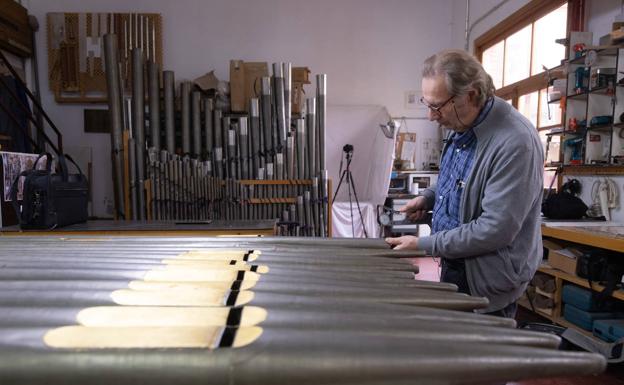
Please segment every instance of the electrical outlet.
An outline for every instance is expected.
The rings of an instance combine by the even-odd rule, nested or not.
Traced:
[[[409,90],[405,92],[405,108],[408,109],[421,109],[422,105],[420,102],[420,99],[422,95],[421,91]]]

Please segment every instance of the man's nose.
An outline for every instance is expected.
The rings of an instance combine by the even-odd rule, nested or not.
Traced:
[[[437,121],[439,118],[439,114],[433,110],[432,109],[428,109],[428,119],[431,121]]]

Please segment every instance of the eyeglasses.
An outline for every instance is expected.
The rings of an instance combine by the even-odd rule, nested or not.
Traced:
[[[455,94],[448,99],[439,105],[437,106],[429,104],[422,96],[420,99],[420,103],[427,107],[429,109],[434,113],[440,115],[441,115],[441,109],[451,101],[455,96]]]

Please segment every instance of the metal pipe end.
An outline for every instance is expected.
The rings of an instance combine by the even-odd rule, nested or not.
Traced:
[[[292,63],[288,62],[286,63],[282,63],[282,65],[284,76],[284,89],[288,91],[292,90],[291,89],[292,79]]]
[[[262,77],[261,87],[262,89],[262,95],[267,95],[265,96],[271,95],[271,78],[269,77]]]
[[[320,95],[325,96],[327,92],[327,74],[318,74],[316,75],[317,87],[317,95]]]
[[[277,78],[282,78],[284,77],[283,66],[282,68],[282,63],[274,63],[272,64],[273,70],[273,76]]]
[[[240,117],[239,120],[239,127],[241,135],[247,135],[248,129],[248,122],[247,117]]]
[[[251,117],[259,117],[259,99],[257,98],[251,98],[250,101],[250,113]]]
[[[298,133],[304,133],[305,131],[305,123],[304,119],[297,119],[296,122],[296,128]]]
[[[316,98],[312,97],[306,99],[307,114],[310,115],[315,115],[316,105]]]

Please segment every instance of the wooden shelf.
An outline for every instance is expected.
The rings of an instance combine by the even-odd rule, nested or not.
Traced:
[[[590,288],[588,280],[579,277],[553,268],[547,265],[541,265],[538,269],[540,272],[556,277],[560,278],[564,280],[575,284],[579,286],[597,291],[602,291],[605,287],[593,282]],[[621,289],[614,292],[612,296],[617,299],[624,300],[624,290]]]
[[[585,99],[588,97],[589,93],[590,92],[587,91],[583,92],[572,94],[567,95],[567,99],[570,100],[582,100],[583,98]]]
[[[611,123],[607,124],[590,126],[585,129],[588,131],[592,131],[607,132],[611,132],[613,125],[614,124]]]
[[[613,47],[598,49],[593,49],[601,56],[616,56],[618,55],[618,51],[620,48],[624,48],[624,47],[620,46],[613,46]],[[570,64],[580,64],[584,65],[585,63],[585,59],[586,53],[579,57],[572,59],[567,62]],[[590,50],[589,48],[588,51]]]
[[[559,97],[548,101],[547,103],[551,104],[558,103],[562,100],[563,97]]]
[[[588,93],[591,94],[606,95],[604,96],[614,97],[615,95],[615,89],[612,87],[604,86],[602,87],[594,88],[589,90]]]
[[[547,131],[546,136],[565,135],[585,135],[585,128],[583,128],[583,132],[574,131],[564,130],[558,131],[560,130],[554,131],[548,132]]]
[[[551,237],[571,242],[620,252],[624,252],[624,237],[616,234],[612,234],[600,227],[583,227],[582,223],[579,223],[578,226],[570,226],[562,227],[542,225],[542,236]]]
[[[550,314],[539,308],[533,308],[530,303],[527,298],[522,298],[517,301],[517,304],[531,311],[533,311],[537,314],[543,317],[548,319],[552,322],[556,322],[556,318],[551,314]]]
[[[566,320],[565,318],[561,317],[557,317],[555,321],[554,322],[558,324],[567,328],[571,328],[576,330],[587,336],[602,342],[604,342],[593,335],[592,332],[586,330]]]
[[[586,175],[624,175],[624,166],[616,165],[563,165],[563,174]]]
[[[584,102],[589,95],[599,95],[603,96],[614,97],[615,96],[614,92],[616,91],[612,88],[608,87],[604,86],[606,87],[601,87],[592,89],[577,93],[566,95],[567,99],[572,100],[580,100],[585,99]]]

